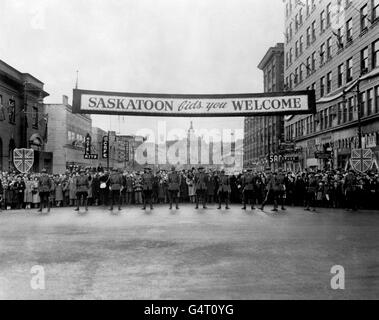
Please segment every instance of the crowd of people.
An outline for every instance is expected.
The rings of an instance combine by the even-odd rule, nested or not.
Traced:
[[[41,212],[45,207],[49,212],[52,207],[72,207],[78,211],[81,204],[87,211],[89,206],[107,206],[112,211],[116,205],[120,211],[123,206],[141,205],[143,210],[149,205],[151,210],[155,204],[167,204],[172,209],[174,203],[177,209],[180,203],[192,203],[197,210],[201,204],[206,209],[208,204],[217,204],[220,209],[223,202],[228,210],[231,203],[242,204],[242,209],[264,209],[267,204],[273,205],[273,211],[286,210],[286,206],[304,206],[304,210],[315,210],[320,207],[329,208],[342,208],[350,210],[365,209],[379,210],[379,176],[377,172],[360,173],[344,170],[288,172],[280,170],[273,172],[269,170],[259,172],[252,169],[247,169],[237,174],[227,175],[224,170],[206,170],[202,167],[189,170],[178,170],[174,167],[169,170],[160,170],[154,173],[148,167],[141,171],[126,171],[114,169],[108,171],[101,168],[78,168],[74,170],[68,170],[63,174],[48,174],[45,169],[40,173],[21,174],[16,172],[0,172],[0,210],[25,209],[36,209]]]

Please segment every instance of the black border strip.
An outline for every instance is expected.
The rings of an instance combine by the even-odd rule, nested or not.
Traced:
[[[150,116],[165,117],[238,117],[261,116],[293,115],[300,114],[316,114],[316,98],[314,90],[295,91],[287,92],[258,93],[238,94],[165,94],[143,93],[128,93],[104,91],[73,89],[73,106],[72,113],[91,114],[114,115]],[[133,111],[109,111],[105,112],[101,111],[95,111],[81,110],[81,94],[92,94],[96,95],[128,97],[157,98],[162,98],[166,99],[170,98],[175,99],[211,99],[252,98],[261,98],[266,97],[268,98],[275,97],[308,95],[308,110],[292,111],[266,112],[254,112],[234,113],[212,114],[206,114],[202,113],[196,114],[183,114],[173,113],[151,112],[141,112],[137,113]]]

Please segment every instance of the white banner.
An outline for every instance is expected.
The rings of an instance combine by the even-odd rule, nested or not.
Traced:
[[[74,97],[73,106],[74,112],[80,113],[132,115],[169,116],[201,116],[240,116],[263,115],[313,113],[315,109],[314,91],[309,91],[286,93],[251,94],[229,95],[176,95],[112,93],[74,89]]]

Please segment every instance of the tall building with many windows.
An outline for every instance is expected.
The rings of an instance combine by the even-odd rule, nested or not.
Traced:
[[[288,142],[294,142],[302,150],[299,154],[301,167],[328,168],[346,167],[352,148],[371,148],[378,158],[379,150],[377,143],[379,132],[379,0],[285,0],[285,13],[286,17],[285,28],[285,85],[288,90],[316,90],[317,113],[313,115],[301,115],[285,118],[285,137]]]
[[[259,117],[246,117],[244,120],[244,160],[243,158],[244,167],[253,167],[259,169],[265,168],[270,164],[273,170],[279,167],[283,164],[278,159],[278,154],[280,142],[283,138],[284,128],[283,116],[261,116]],[[283,91],[284,81],[284,43],[278,43],[275,47],[271,47],[266,53],[261,62],[259,63],[258,68],[263,71],[264,81],[264,92],[278,92]]]

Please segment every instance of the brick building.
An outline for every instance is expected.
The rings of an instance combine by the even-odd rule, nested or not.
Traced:
[[[92,121],[90,115],[80,114],[72,114],[72,105],[69,105],[67,96],[63,96],[63,101],[59,104],[45,104],[49,119],[47,150],[53,153],[53,173],[63,173],[70,166],[96,166],[98,161],[84,159],[84,141],[87,133],[91,134],[92,130]]]
[[[284,121],[282,116],[261,116],[259,117],[246,117],[244,120],[244,160],[243,158],[244,167],[254,167],[258,169],[264,169],[270,163],[273,170],[281,166],[281,163],[276,160],[279,158],[274,155],[278,155],[280,142],[283,138],[284,128]],[[275,47],[271,47],[267,52],[261,62],[259,63],[258,68],[263,71],[264,79],[264,92],[280,92],[284,90],[284,43],[278,43]]]
[[[300,0],[285,0],[286,21],[285,26],[286,41],[285,46],[285,85],[288,90],[316,90],[317,113],[313,115],[301,115],[285,118],[285,137],[288,142],[294,142],[299,147],[300,167],[328,168],[346,167],[352,149],[359,147],[359,127],[361,127],[362,139],[362,147],[372,148],[378,159],[379,151],[377,144],[379,132],[379,0]],[[289,163],[288,168],[294,168],[297,163]]]
[[[4,62],[0,59],[0,171],[13,170],[13,150],[16,148],[30,148],[34,149],[34,164],[31,170],[35,172],[39,171],[44,167],[50,170],[52,165],[52,154],[47,152],[45,148],[47,134],[46,136],[47,119],[44,108],[43,99],[49,94],[44,91],[44,84],[38,79],[27,73],[22,73]]]

